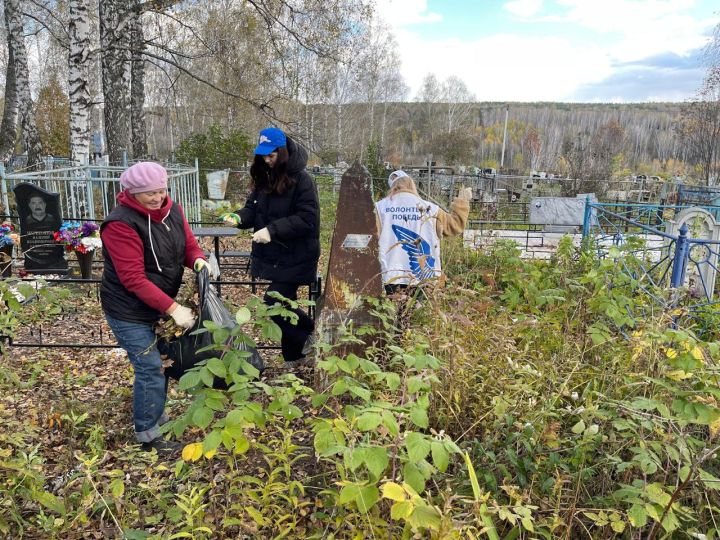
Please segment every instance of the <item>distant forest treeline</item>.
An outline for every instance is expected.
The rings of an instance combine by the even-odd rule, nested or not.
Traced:
[[[600,168],[605,176],[610,168],[614,174],[649,173],[670,176],[687,174],[684,144],[676,128],[682,104],[676,103],[596,104],[557,103],[442,103],[400,102],[386,104],[300,105],[284,114],[293,120],[285,128],[310,149],[312,163],[329,164],[361,158],[366,164],[369,158],[389,163],[394,167],[424,164],[431,153],[437,165],[500,168],[506,107],[508,111],[507,133],[504,168],[524,173],[532,170],[574,175],[590,168]],[[173,114],[172,129],[158,129],[149,136],[158,154],[170,153],[177,142],[190,134],[205,131],[215,122],[227,128],[245,130],[251,139],[263,120],[256,118],[246,126],[230,123],[206,114]],[[167,111],[155,111],[153,124],[160,125],[169,120]],[[374,145],[380,152],[367,152]]]
[[[423,165],[430,155],[439,166],[494,167],[525,174],[534,170],[598,182],[635,173],[684,178],[714,186],[720,175],[720,26],[716,27],[702,58],[708,72],[700,89],[684,103],[602,104],[480,102],[459,75],[442,79],[429,71],[412,93],[402,77],[402,63],[392,28],[377,18],[369,0],[306,0],[300,17],[291,2],[229,0],[221,2],[141,2],[131,10],[126,2],[105,1],[86,4],[59,3],[57,13],[36,2],[5,2],[7,48],[0,47],[0,80],[4,79],[3,128],[0,132],[0,160],[8,161],[14,153],[26,152],[30,166],[41,166],[41,155],[69,155],[79,163],[90,157],[90,134],[104,135],[103,151],[114,164],[129,159],[199,158],[203,168],[243,166],[250,158],[259,129],[279,125],[311,150],[311,165],[350,162],[358,158],[380,176],[386,163],[392,167]],[[72,24],[83,31],[69,41],[64,37]],[[82,7],[77,14],[68,7]]]

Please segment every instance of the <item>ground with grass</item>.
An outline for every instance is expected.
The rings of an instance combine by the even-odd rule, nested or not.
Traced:
[[[212,329],[218,355],[170,387],[168,435],[184,442],[183,454],[164,461],[133,444],[130,421],[131,369],[118,351],[8,348],[0,378],[0,533],[13,538],[581,538],[712,538],[717,537],[720,427],[717,316],[711,312],[698,319],[680,304],[669,313],[656,308],[645,287],[621,269],[632,267],[631,256],[620,252],[600,261],[564,241],[552,261],[522,261],[515,247],[502,243],[481,253],[465,249],[459,241],[449,241],[443,249],[447,280],[422,289],[417,296],[367,300],[377,322],[371,327],[349,328],[340,345],[318,344],[315,366],[287,368],[269,351],[263,352],[270,368],[258,379],[240,351],[225,346],[227,339],[271,341],[276,332],[268,318],[272,313],[251,292],[227,293],[238,324],[233,330]],[[93,295],[76,288],[63,297],[40,298],[30,318],[98,318]],[[335,354],[360,341],[373,344],[358,354]],[[228,389],[211,388],[216,376],[224,379]]]

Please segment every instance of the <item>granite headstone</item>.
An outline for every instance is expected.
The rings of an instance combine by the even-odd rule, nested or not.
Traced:
[[[60,229],[62,221],[60,214],[59,194],[50,192],[32,184],[26,183],[20,183],[14,189],[20,221],[21,246],[24,256],[24,266],[27,271],[40,274],[65,274],[68,270],[68,264],[64,256],[64,249],[62,245],[55,242],[53,234]]]

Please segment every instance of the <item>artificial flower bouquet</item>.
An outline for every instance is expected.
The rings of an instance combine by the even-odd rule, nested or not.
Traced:
[[[54,237],[55,241],[64,245],[66,251],[74,251],[85,254],[93,251],[103,245],[99,233],[99,226],[93,222],[86,222],[82,223],[75,221],[71,221],[62,223],[60,230],[54,233]]]
[[[0,247],[11,246],[19,244],[19,235],[15,233],[15,229],[14,225],[8,222],[0,224]]]

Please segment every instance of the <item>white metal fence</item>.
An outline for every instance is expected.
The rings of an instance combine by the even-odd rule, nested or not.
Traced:
[[[4,167],[0,163],[0,185],[4,215],[18,214],[14,196],[13,188],[20,183],[31,183],[51,192],[60,193],[61,216],[64,220],[77,219],[102,220],[115,207],[115,199],[121,188],[119,181],[120,176],[127,167],[89,165],[31,172],[21,172],[6,174]],[[171,198],[182,206],[189,222],[201,222],[201,201],[198,168],[175,164],[165,164],[168,174],[168,188]]]

